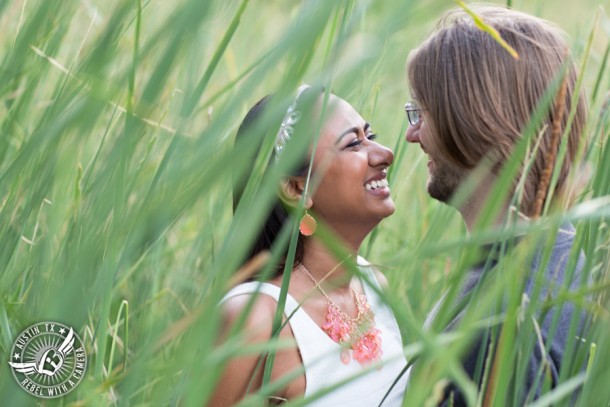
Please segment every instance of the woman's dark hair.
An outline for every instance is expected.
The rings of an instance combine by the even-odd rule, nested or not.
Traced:
[[[252,244],[246,259],[249,260],[262,251],[271,250],[279,234],[290,215],[279,199],[275,200],[260,232]],[[256,132],[264,131],[266,135],[270,132],[276,135],[279,130],[280,126],[266,125],[264,129],[260,127],[263,123],[261,121],[272,100],[273,95],[267,95],[257,102],[248,112],[240,125],[236,137],[236,142],[248,137],[256,137]],[[247,181],[247,176],[234,182],[233,195],[233,211],[235,211],[244,191]],[[293,266],[299,265],[303,258],[304,250],[304,238],[299,233]],[[303,163],[291,175],[298,176],[303,176],[307,174],[309,162],[305,157]],[[273,277],[281,274],[284,270],[286,253],[284,253],[283,259],[275,268]],[[253,156],[252,165],[261,151],[263,137],[259,137],[260,141]],[[302,103],[302,97],[298,98],[297,109]],[[275,160],[275,151],[271,159]],[[303,93],[310,93],[310,88]],[[312,99],[308,97],[310,104]],[[266,120],[272,123],[274,120]]]

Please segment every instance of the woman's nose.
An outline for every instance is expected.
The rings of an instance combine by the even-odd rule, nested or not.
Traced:
[[[381,165],[389,166],[393,163],[394,155],[393,151],[389,148],[380,144],[374,143],[374,150],[369,156],[370,163],[373,167]]]

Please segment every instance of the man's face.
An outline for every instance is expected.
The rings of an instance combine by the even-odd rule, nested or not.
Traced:
[[[416,125],[410,125],[407,130],[406,137],[407,142],[414,143],[418,143],[423,152],[428,155],[429,160],[427,165],[428,173],[427,191],[431,197],[445,203],[449,203],[453,195],[460,185],[466,178],[466,170],[465,170],[454,165],[444,158],[435,146],[431,139],[432,135],[425,119],[425,112],[422,113],[420,120]]]

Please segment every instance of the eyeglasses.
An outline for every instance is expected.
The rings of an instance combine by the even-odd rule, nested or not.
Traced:
[[[413,126],[418,125],[421,119],[420,111],[427,110],[416,106],[418,105],[414,102],[412,101],[405,104],[405,112],[406,112],[409,123]]]

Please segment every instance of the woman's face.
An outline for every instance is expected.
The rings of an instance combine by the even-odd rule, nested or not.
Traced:
[[[331,94],[328,105],[327,118],[322,128],[316,149],[313,165],[313,172],[317,177],[321,170],[322,177],[312,196],[312,208],[316,213],[318,218],[339,230],[343,226],[348,230],[356,225],[373,228],[380,220],[392,214],[395,209],[387,182],[387,167],[393,163],[393,154],[390,149],[377,143],[372,128],[348,102]]]

